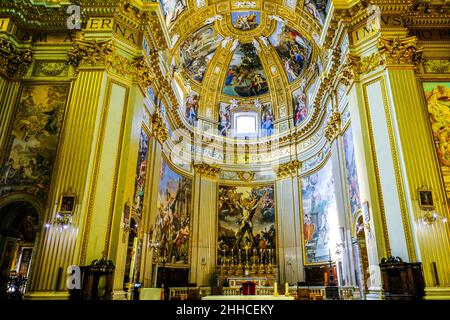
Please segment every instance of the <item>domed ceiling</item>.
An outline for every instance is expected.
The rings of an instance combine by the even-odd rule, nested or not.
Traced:
[[[219,134],[228,135],[228,129],[232,129],[231,112],[251,111],[256,113],[261,124],[259,133],[266,135],[262,129],[270,124],[263,122],[268,120],[280,130],[297,126],[308,118],[308,90],[321,71],[321,51],[317,44],[328,6],[327,1],[299,0],[288,0],[282,5],[269,1],[220,1],[209,4],[204,0],[160,0],[168,37],[172,41],[168,57],[172,69],[177,70],[177,79],[185,89],[183,95],[184,105],[181,109],[190,124],[195,124],[199,117],[211,122],[212,127],[218,123]]]

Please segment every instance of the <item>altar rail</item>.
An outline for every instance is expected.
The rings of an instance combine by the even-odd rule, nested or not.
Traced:
[[[289,294],[299,300],[319,300],[326,299],[326,293],[325,286],[289,286]],[[171,287],[170,289],[169,296],[171,300],[198,298],[211,295],[211,287]],[[339,298],[342,300],[359,300],[360,296],[359,289],[355,287],[347,286],[338,286],[339,294]],[[241,286],[234,286],[232,287],[222,287],[222,295],[231,296],[241,295]],[[266,287],[256,286],[256,295],[273,295],[273,287]]]

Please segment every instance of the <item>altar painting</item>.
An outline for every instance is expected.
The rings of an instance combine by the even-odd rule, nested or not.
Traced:
[[[274,186],[272,185],[249,187],[219,185],[218,204],[218,263],[221,264],[221,257],[228,256],[240,257],[242,263],[248,257],[255,254],[262,255],[265,259],[269,259],[274,263],[276,260],[276,240],[274,190]]]

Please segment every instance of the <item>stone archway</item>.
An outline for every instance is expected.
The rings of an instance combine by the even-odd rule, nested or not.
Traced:
[[[14,194],[0,198],[0,268],[1,272],[0,276],[3,282],[13,275],[17,275],[27,280],[34,254],[34,249],[37,238],[42,225],[42,217],[43,207],[39,200],[32,196],[27,194]]]

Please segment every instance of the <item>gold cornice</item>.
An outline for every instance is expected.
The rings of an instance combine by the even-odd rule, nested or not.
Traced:
[[[280,178],[286,177],[292,175],[297,175],[298,173],[298,171],[301,165],[299,160],[291,160],[290,162],[283,164],[280,165],[277,169],[277,177]]]
[[[7,76],[9,78],[19,78],[24,76],[28,68],[32,61],[32,53],[30,49],[25,49],[21,50],[16,48],[11,41],[0,37],[0,72]]]
[[[420,64],[423,50],[423,48],[418,46],[416,36],[402,38],[398,37],[390,39],[388,38],[379,38],[377,46],[380,53],[385,59],[387,64],[400,65],[408,64],[416,66]]]
[[[203,163],[195,164],[194,165],[194,169],[196,174],[201,175],[207,176],[212,178],[216,178],[218,174],[219,174],[221,170],[218,166],[201,162]]]

